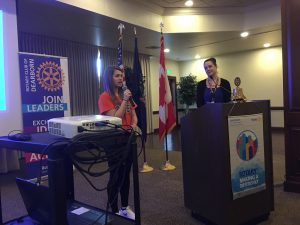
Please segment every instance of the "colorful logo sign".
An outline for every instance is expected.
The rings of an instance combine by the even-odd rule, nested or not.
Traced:
[[[258,149],[258,141],[256,136],[255,133],[249,130],[244,130],[246,131],[242,131],[238,137],[236,143],[236,149],[239,156],[241,160],[246,161],[248,161],[255,157],[256,154]]]

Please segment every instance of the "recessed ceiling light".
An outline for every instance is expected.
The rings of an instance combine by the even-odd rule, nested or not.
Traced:
[[[193,6],[193,1],[192,0],[188,0],[185,2],[185,6],[189,7]]]
[[[170,49],[166,48],[164,50],[165,54],[166,53],[170,52]]]
[[[243,32],[239,35],[242,37],[243,37],[243,38],[248,36],[250,34],[247,32]]]
[[[272,45],[269,43],[265,43],[263,46],[266,48],[270,47]]]
[[[200,55],[197,54],[195,57],[195,59],[200,59],[201,58]]]

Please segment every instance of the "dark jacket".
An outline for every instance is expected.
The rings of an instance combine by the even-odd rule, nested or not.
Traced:
[[[204,97],[204,93],[207,87],[206,84],[206,79],[205,79],[198,82],[197,87],[197,107],[199,107],[205,104]],[[221,80],[220,86],[222,93],[224,102],[228,102],[231,101],[231,87],[229,81],[225,80],[227,79],[220,78]]]

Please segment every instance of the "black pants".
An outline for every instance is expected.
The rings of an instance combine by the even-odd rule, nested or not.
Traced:
[[[128,206],[128,202],[130,185],[130,172],[133,160],[132,157],[132,151],[122,147],[122,151],[119,155],[116,151],[110,152],[107,151],[108,157],[108,165],[110,169],[110,175],[108,183],[108,187],[107,191],[108,195],[108,199],[112,212],[115,213],[119,211],[118,204],[118,195],[120,191],[121,199],[121,206],[124,207]],[[115,157],[114,153],[120,156]]]

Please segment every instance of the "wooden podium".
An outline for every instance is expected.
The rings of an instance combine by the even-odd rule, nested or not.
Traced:
[[[181,119],[181,132],[184,196],[185,206],[192,211],[192,215],[199,219],[215,224],[222,225],[236,225],[268,218],[270,211],[274,210],[273,176],[272,157],[272,145],[270,129],[270,102],[267,100],[242,103],[218,103],[205,105]],[[263,117],[264,160],[266,189],[234,200],[231,187],[231,172],[228,121],[228,116],[250,115],[262,113]]]

